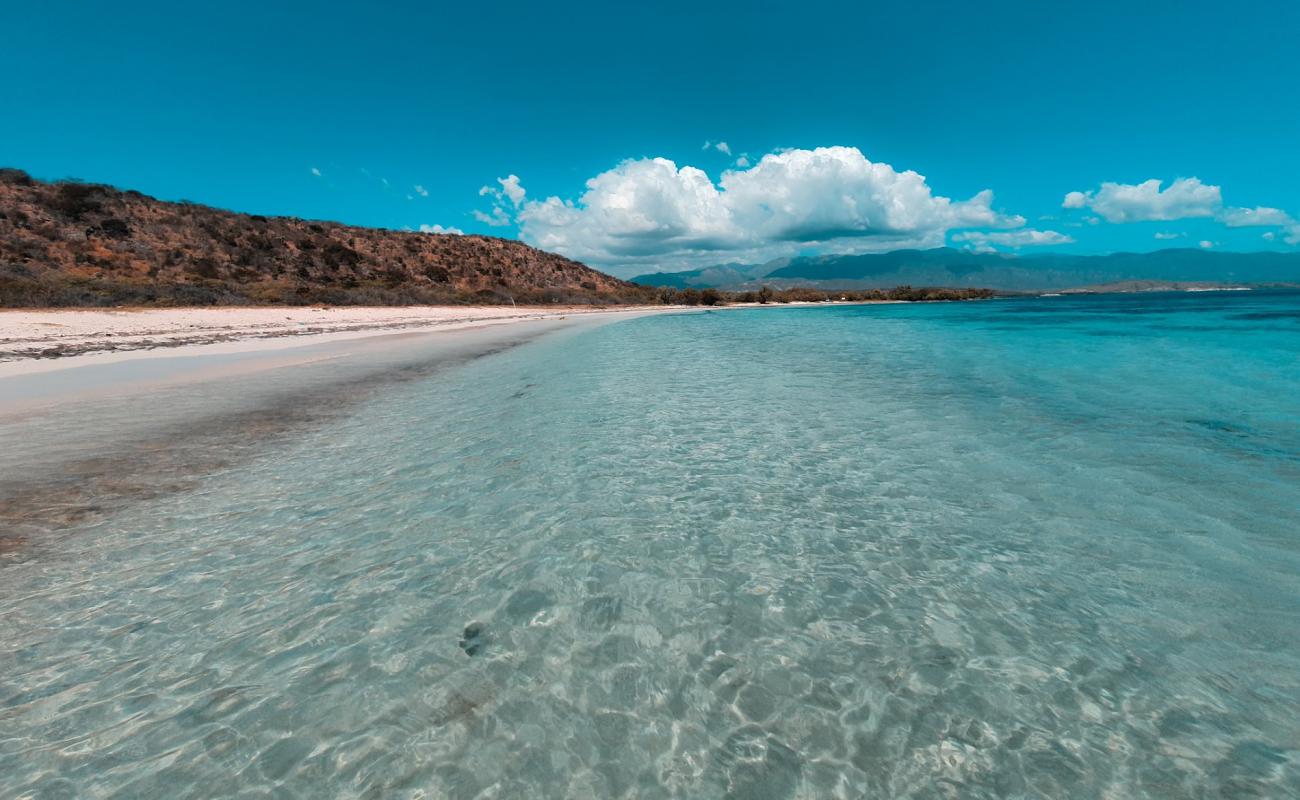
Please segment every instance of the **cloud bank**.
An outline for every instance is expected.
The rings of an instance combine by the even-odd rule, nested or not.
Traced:
[[[983,251],[994,250],[994,245],[1015,248],[1030,246],[1046,246],[1068,244],[1076,242],[1073,237],[1051,230],[1023,229],[1003,232],[992,232],[972,231],[955,234],[952,238],[954,242],[965,242],[973,249]]]
[[[1134,185],[1104,182],[1099,190],[1086,192],[1072,191],[1065,196],[1062,206],[1068,209],[1088,208],[1108,222],[1117,223],[1144,221],[1169,221],[1187,218],[1214,216],[1222,206],[1220,187],[1204,184],[1195,177],[1177,179],[1168,188],[1161,190],[1161,180],[1153,179]]]
[[[1251,227],[1280,227],[1283,240],[1289,244],[1300,244],[1300,222],[1282,209],[1261,206],[1253,208],[1224,206],[1221,187],[1203,183],[1196,177],[1176,179],[1164,190],[1160,179],[1151,179],[1138,184],[1103,183],[1096,191],[1072,191],[1065,195],[1061,206],[1067,209],[1089,209],[1111,223],[1123,223],[1149,221],[1171,221],[1192,218],[1210,218],[1230,228]],[[1176,238],[1173,234],[1156,233],[1156,239]],[[1201,247],[1212,247],[1215,243],[1204,240],[1199,243]],[[1270,241],[1275,237],[1264,236]]]
[[[964,228],[1019,228],[1025,218],[995,211],[989,189],[960,202],[934,194],[923,175],[869,160],[855,147],[827,147],[810,150],[796,149],[767,154],[750,167],[726,170],[716,184],[703,170],[661,158],[630,159],[586,181],[586,190],[576,201],[553,197],[529,201],[516,176],[497,180],[503,188],[484,187],[480,194],[494,199],[492,212],[475,212],[477,218],[491,225],[514,214],[522,238],[530,244],[604,267],[655,265],[681,268],[727,260],[763,261],[814,246],[824,252],[862,252],[943,245],[948,231]]]

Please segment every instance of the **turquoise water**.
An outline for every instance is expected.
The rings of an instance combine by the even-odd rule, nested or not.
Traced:
[[[45,535],[0,565],[0,797],[14,797],[1295,797],[1300,790],[1300,293],[1205,293],[994,301],[981,303],[765,309],[653,316],[560,333],[386,387],[326,425],[307,425],[186,486]]]

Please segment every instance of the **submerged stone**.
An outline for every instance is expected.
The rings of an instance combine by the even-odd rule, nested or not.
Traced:
[[[483,625],[478,622],[472,622],[467,624],[458,643],[460,647],[467,655],[472,657],[479,653],[485,644],[484,629]]]

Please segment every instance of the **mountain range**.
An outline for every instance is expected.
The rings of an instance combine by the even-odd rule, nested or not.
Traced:
[[[1106,255],[1012,255],[943,248],[925,250],[902,250],[876,254],[817,256],[781,259],[758,265],[726,264],[683,272],[646,274],[631,279],[640,285],[733,290],[751,289],[766,284],[774,287],[807,286],[828,289],[863,289],[902,286],[981,287],[1011,292],[1036,292],[1107,286],[1140,281],[1150,284],[1300,284],[1300,252],[1270,252],[1236,253],[1197,249],[1168,249],[1145,253],[1118,253]]]

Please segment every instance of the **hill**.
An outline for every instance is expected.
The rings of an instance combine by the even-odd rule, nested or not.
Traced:
[[[654,303],[657,293],[597,271],[575,261],[510,240],[474,235],[434,234],[354,227],[336,223],[235,213],[195,204],[160,201],[137,192],[75,182],[41,183],[20,170],[0,169],[0,307],[137,305],[289,304],[396,305],[423,303]]]
[[[787,258],[757,267],[726,266],[679,273],[645,275],[632,279],[640,284],[737,289],[751,288],[761,283],[779,287],[794,285],[850,289],[882,288],[904,285],[945,287],[978,286],[1007,291],[1046,291],[1138,281],[1265,284],[1300,283],[1300,252],[1227,253],[1196,249],[1169,249],[1146,253],[1119,253],[1107,255],[1010,255],[939,248],[928,250],[904,250],[875,254]]]
[[[781,261],[758,265],[726,264],[679,272],[644,275],[633,278],[632,282],[646,286],[666,287],[678,289],[701,288],[747,287],[750,283],[764,277],[778,266],[787,263],[787,259]]]

